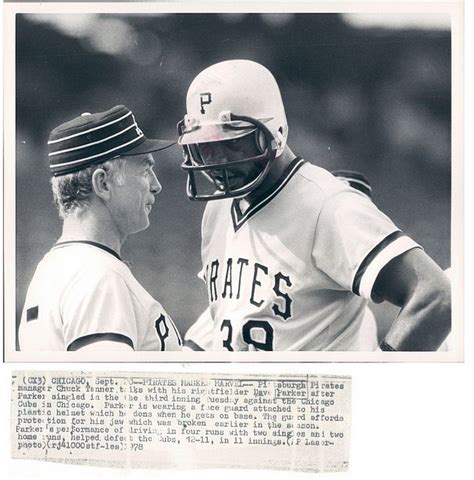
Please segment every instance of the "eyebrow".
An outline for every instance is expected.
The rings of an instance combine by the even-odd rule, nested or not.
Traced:
[[[154,158],[150,155],[145,158],[143,162],[143,165],[149,167],[154,167],[155,163],[155,162]]]

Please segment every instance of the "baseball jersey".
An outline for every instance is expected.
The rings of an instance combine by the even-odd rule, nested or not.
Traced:
[[[204,351],[212,350],[213,338],[213,329],[214,325],[211,316],[209,308],[207,308],[189,328],[185,333],[183,345],[183,350]],[[376,319],[368,304],[365,309],[360,330],[365,339],[364,343],[368,351],[375,351],[378,347],[378,340]]]
[[[288,167],[278,182],[256,203],[242,211],[237,198],[208,202],[202,222],[202,269],[200,274],[207,286],[210,314],[213,321],[213,350],[239,350],[372,350],[374,345],[373,334],[365,334],[363,327],[364,313],[376,279],[381,270],[391,260],[418,245],[399,230],[366,196],[342,182],[323,169],[296,158]]]
[[[33,350],[56,351],[76,350],[88,343],[92,338],[125,342],[135,350],[149,350],[153,351],[176,350],[181,348],[181,338],[173,322],[159,302],[154,299],[136,280],[128,267],[112,249],[94,242],[76,241],[59,243],[41,259],[28,290],[22,314],[19,333],[20,350]]]

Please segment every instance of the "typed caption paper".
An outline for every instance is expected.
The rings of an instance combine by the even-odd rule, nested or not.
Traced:
[[[351,410],[351,379],[347,377],[319,375],[245,375],[94,372],[35,372],[14,372],[12,383],[11,444],[13,458],[38,459],[96,465],[149,468],[265,468],[302,471],[344,471],[348,469]]]

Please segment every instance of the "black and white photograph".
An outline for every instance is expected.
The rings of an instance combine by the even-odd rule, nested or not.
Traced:
[[[3,7],[3,367],[0,371],[2,413],[2,476],[9,479],[53,480],[66,478],[189,479],[281,479],[334,478],[374,480],[470,478],[472,404],[471,251],[471,178],[472,136],[472,4],[460,0],[399,2],[370,0],[276,2],[188,1],[44,2],[5,0]]]
[[[12,46],[6,65],[5,126],[14,133],[5,143],[5,349],[7,361],[63,360],[289,362],[334,361],[463,361],[462,211],[462,94],[459,81],[461,18],[453,5],[425,4],[425,11],[392,3],[376,14],[369,8],[327,9],[279,7],[202,9],[173,4],[26,6],[6,19],[5,37]]]

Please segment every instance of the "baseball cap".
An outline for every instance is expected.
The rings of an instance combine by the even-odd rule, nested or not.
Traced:
[[[355,171],[347,170],[338,170],[330,172],[335,176],[339,178],[349,184],[353,188],[363,193],[370,198],[372,197],[372,188],[369,182],[365,176],[361,173]]]
[[[78,171],[94,164],[103,162],[119,156],[129,156],[149,153],[163,150],[173,145],[174,141],[151,139],[146,137],[138,126],[132,111],[123,105],[118,105],[106,111],[97,113],[84,113],[80,116],[70,121],[60,125],[51,131],[48,142],[50,170],[51,175],[58,176]]]

